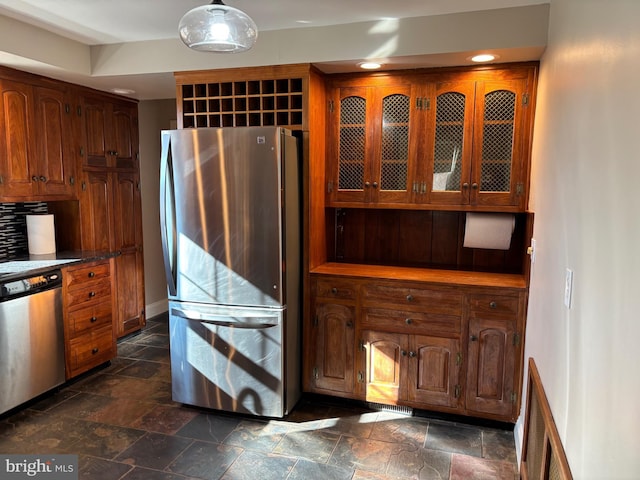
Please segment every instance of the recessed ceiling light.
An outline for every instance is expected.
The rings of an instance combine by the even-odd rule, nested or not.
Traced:
[[[115,94],[122,95],[127,95],[134,94],[135,92],[135,90],[123,88],[112,88],[110,91]]]
[[[357,65],[361,68],[371,70],[380,68],[382,64],[375,62],[362,62]]]
[[[498,58],[497,55],[489,54],[480,54],[470,57],[471,61],[480,63],[485,62],[489,62],[494,60]]]

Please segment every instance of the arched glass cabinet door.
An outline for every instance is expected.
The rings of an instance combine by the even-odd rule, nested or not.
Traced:
[[[436,204],[456,205],[469,203],[472,142],[472,126],[474,102],[474,82],[447,82],[436,85],[432,104],[429,111],[430,121],[426,123],[433,126],[433,134],[427,144],[428,157],[431,161],[425,179],[418,183],[417,198]]]
[[[376,117],[380,122],[377,128],[379,147],[374,158],[374,175],[370,180],[370,200],[382,203],[406,203],[410,202],[411,192],[410,179],[412,175],[413,163],[416,159],[415,150],[415,140],[411,137],[412,119],[412,95],[411,86],[398,86],[394,87],[381,87],[376,90],[376,106],[380,108],[379,113]]]
[[[510,206],[517,206],[524,201],[524,177],[525,147],[523,143],[525,122],[525,111],[527,107],[526,80],[520,79],[479,82],[477,87],[475,145],[471,183],[470,202],[475,205]]]
[[[371,158],[370,147],[370,139],[367,134],[368,107],[370,103],[368,88],[350,87],[336,89],[332,103],[333,107],[332,134],[334,139],[332,143],[333,147],[330,178],[328,188],[330,197],[338,202],[362,202],[366,201],[365,178],[369,175]]]

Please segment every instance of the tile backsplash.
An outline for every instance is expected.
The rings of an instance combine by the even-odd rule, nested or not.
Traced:
[[[0,203],[0,260],[6,259],[28,254],[28,246],[26,220],[25,215],[32,214],[48,214],[48,208],[47,203],[43,202],[25,202],[23,203]]]

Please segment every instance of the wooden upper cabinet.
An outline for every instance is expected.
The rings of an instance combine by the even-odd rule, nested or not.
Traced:
[[[413,102],[415,97],[414,88],[409,82],[397,85],[385,86],[338,86],[333,89],[330,101],[330,151],[328,193],[333,202],[390,203],[408,203],[412,193],[414,165],[417,149],[417,140],[412,133]]]
[[[16,81],[0,79],[0,103],[2,114],[0,118],[0,174],[2,178],[0,185],[0,196],[7,198],[13,197],[33,199],[70,198],[75,195],[75,166],[71,146],[74,130],[70,113],[70,105],[65,90],[36,86]]]
[[[98,95],[85,95],[82,99],[82,113],[84,129],[85,149],[84,166],[127,168],[134,169],[138,167],[138,146],[137,107],[135,103],[122,102]]]
[[[329,96],[327,182],[328,204],[336,206],[404,206],[409,208],[522,211],[526,209],[528,196],[529,166],[535,85],[535,66],[516,66],[482,70],[462,69],[412,74],[389,74],[385,76],[342,76],[330,81]]]

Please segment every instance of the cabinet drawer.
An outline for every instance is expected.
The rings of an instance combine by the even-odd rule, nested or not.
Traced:
[[[343,279],[326,278],[328,279],[317,279],[316,284],[315,293],[317,297],[350,300],[355,300],[357,295],[357,283]]]
[[[396,310],[377,308],[367,308],[363,310],[363,316],[362,327],[375,330],[389,330],[401,333],[460,335],[461,331],[461,317],[454,315],[425,313],[421,312]]]
[[[69,332],[71,336],[79,335],[91,329],[96,329],[106,325],[112,326],[112,306],[110,301],[108,302],[101,302],[96,305],[90,304],[89,306],[69,312],[68,317],[68,322]]]
[[[366,304],[391,304],[405,307],[402,308],[415,307],[420,307],[420,311],[431,313],[439,313],[451,315],[461,315],[463,309],[462,301],[463,297],[461,293],[434,289],[426,289],[413,287],[389,285],[382,284],[378,285],[370,284],[363,285],[363,302]]]
[[[96,282],[91,282],[89,285],[82,289],[74,289],[67,292],[65,301],[69,309],[71,309],[80,305],[84,305],[90,302],[94,304],[111,301],[111,284],[110,279],[106,278]]]
[[[71,340],[70,345],[69,357],[72,373],[80,369],[85,370],[93,367],[112,359],[115,355],[115,345],[112,326],[108,326],[96,330],[90,331],[83,335]]]
[[[516,315],[518,311],[518,307],[519,299],[516,297],[496,295],[471,295],[469,298],[469,308],[472,313],[504,314],[511,315]]]
[[[88,282],[92,282],[111,277],[110,276],[110,265],[108,261],[91,264],[85,266],[74,268],[70,268],[64,271],[65,282],[69,291],[86,287]]]

